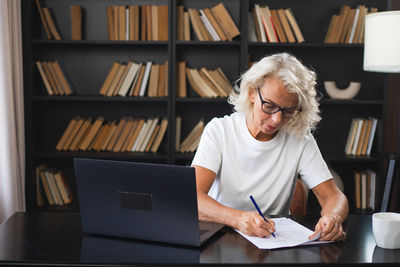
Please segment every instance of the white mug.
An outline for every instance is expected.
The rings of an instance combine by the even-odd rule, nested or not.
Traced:
[[[377,246],[382,248],[389,249],[400,249],[400,213],[388,212],[380,212],[378,213],[374,213],[372,217],[372,227],[374,236]]]

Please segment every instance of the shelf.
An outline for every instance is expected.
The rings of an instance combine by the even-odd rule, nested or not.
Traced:
[[[337,99],[323,98],[325,99],[321,99],[320,103],[323,105],[382,105],[384,104],[383,100],[370,100],[350,99]]]
[[[249,47],[266,47],[264,46],[273,47],[303,47],[307,48],[311,47],[326,48],[362,48],[365,46],[362,44],[342,44],[338,43],[338,44],[317,43],[308,42],[298,43],[274,43],[254,42],[249,42]]]
[[[192,97],[188,97],[186,98],[176,98],[176,102],[181,103],[218,103],[227,103],[227,98],[210,98]]]
[[[165,41],[121,41],[99,40],[49,40],[33,39],[35,40],[31,40],[31,44],[34,45],[74,45],[78,46],[83,45],[117,45],[126,46],[133,45],[138,46],[136,45],[149,46],[167,46],[169,42]]]
[[[37,101],[43,102],[42,101],[48,102],[57,101],[84,102],[167,102],[169,98],[163,97],[164,98],[156,97],[121,97],[117,96],[113,97],[97,96],[88,96],[75,95],[71,96],[34,96],[32,100]]]
[[[240,47],[241,46],[241,42],[239,41],[230,41],[226,42],[216,41],[176,41],[176,45],[179,46],[236,46]]]
[[[381,161],[382,160],[378,157],[372,156],[354,156],[334,155],[332,156],[327,156],[324,158],[328,161],[333,162],[375,162],[377,163]]]
[[[144,153],[136,152],[50,152],[46,153],[34,153],[34,157],[38,159],[46,159],[50,158],[61,159],[71,159],[79,157],[82,158],[110,159],[115,160],[121,160],[125,159],[134,160],[167,160],[167,155],[158,153],[152,153],[146,152],[148,153],[142,152]]]

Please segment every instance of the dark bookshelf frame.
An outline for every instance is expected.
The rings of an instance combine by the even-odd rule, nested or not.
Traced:
[[[26,202],[28,210],[68,210],[75,211],[79,210],[76,200],[68,207],[49,207],[37,208],[36,203],[35,167],[43,162],[58,163],[67,169],[67,175],[76,199],[77,197],[74,182],[72,159],[76,157],[87,157],[118,160],[127,160],[189,165],[194,153],[175,153],[175,117],[182,114],[182,130],[181,137],[184,138],[199,119],[204,118],[206,123],[212,117],[230,113],[233,109],[224,98],[211,99],[196,97],[190,92],[188,98],[179,98],[175,97],[177,61],[190,58],[194,63],[203,63],[198,58],[193,61],[192,57],[205,52],[222,54],[219,59],[210,58],[208,62],[211,66],[222,64],[217,60],[235,62],[227,74],[233,84],[247,68],[248,59],[259,59],[261,55],[284,51],[292,52],[302,60],[302,55],[310,60],[304,63],[313,67],[315,58],[320,54],[332,54],[331,57],[355,54],[357,59],[350,68],[361,66],[363,44],[326,44],[322,42],[330,17],[338,13],[341,6],[347,4],[353,7],[359,4],[378,7],[382,10],[390,10],[392,1],[366,0],[333,0],[311,0],[303,4],[295,0],[208,0],[204,1],[188,0],[162,0],[142,1],[124,0],[117,2],[102,0],[94,2],[82,0],[78,3],[72,0],[61,0],[61,4],[116,5],[167,4],[169,8],[168,27],[168,41],[118,41],[86,39],[79,41],[70,40],[64,32],[62,41],[46,40],[34,1],[21,0],[22,6],[25,119],[26,155]],[[160,98],[132,97],[105,97],[91,93],[68,96],[47,96],[38,92],[44,89],[34,63],[36,59],[45,58],[56,51],[64,50],[72,55],[78,55],[89,50],[97,58],[113,56],[113,48],[117,48],[120,58],[127,54],[127,59],[135,59],[130,52],[136,49],[144,52],[144,57],[153,51],[163,51],[165,59],[169,61],[168,78],[168,97]],[[383,92],[373,93],[378,88],[366,86],[367,92],[351,100],[337,100],[328,98],[319,79],[317,88],[322,98],[320,102],[323,120],[315,132],[316,139],[327,162],[340,172],[352,207],[352,169],[373,167],[383,185],[385,169],[384,133],[387,80],[385,75],[365,73],[358,69],[358,76],[367,81],[376,78]],[[57,152],[50,149],[37,149],[37,145],[45,142],[41,136],[46,134],[43,126],[51,117],[39,118],[47,110],[60,112],[61,107],[75,108],[87,114],[96,114],[100,106],[123,108],[113,113],[123,118],[125,110],[143,108],[140,112],[149,116],[161,113],[169,119],[168,128],[164,139],[162,152],[154,154],[148,153],[133,153]],[[231,42],[202,42],[197,40],[189,41],[176,41],[177,6],[183,4],[196,8],[211,7],[222,1],[231,13],[235,13],[234,20],[242,34]],[[270,43],[250,42],[248,34],[248,18],[249,12],[255,3],[275,8],[284,8],[291,7],[306,39],[305,43]],[[339,135],[342,141],[347,135],[350,119],[361,114],[370,114],[380,116],[371,157],[349,157],[344,154],[344,143],[335,145],[343,148],[330,152],[326,130],[330,121],[342,125]],[[321,25],[310,27],[316,21],[307,8],[314,3],[320,5],[312,11],[322,21]],[[68,122],[65,118],[53,126],[59,130],[49,135],[59,135]],[[321,76],[331,73],[326,63],[319,63],[325,71],[321,70]],[[342,110],[338,118],[332,118],[332,114],[334,109]],[[332,73],[334,77],[341,77],[339,69]],[[54,0],[40,0],[49,5],[54,4]],[[102,83],[105,77],[99,76],[97,83]],[[156,107],[160,110],[153,112],[150,107]],[[377,195],[377,199],[381,198],[381,189]],[[360,212],[351,207],[351,212]],[[84,92],[90,88],[79,88]],[[107,71],[112,66],[106,64]],[[192,90],[188,83],[188,91]],[[320,68],[316,68],[317,75]],[[56,144],[47,144],[48,147]]]

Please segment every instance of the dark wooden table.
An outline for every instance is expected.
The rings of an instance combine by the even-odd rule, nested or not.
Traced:
[[[196,264],[201,263],[224,264],[246,264],[264,263],[280,265],[287,264],[320,264],[331,263],[339,265],[361,264],[365,263],[390,264],[400,265],[400,250],[387,250],[376,247],[372,232],[371,215],[350,215],[345,222],[345,228],[347,232],[347,239],[344,241],[320,245],[315,245],[273,250],[260,250],[236,232],[229,228],[225,228],[201,248],[170,245],[165,244],[88,235],[82,233],[79,213],[66,213],[62,212],[42,213],[29,212],[25,213],[17,212],[0,226],[0,264],[27,265],[58,265],[67,266],[108,265],[115,266],[119,265],[152,264]],[[318,218],[313,217],[293,218],[311,229]]]

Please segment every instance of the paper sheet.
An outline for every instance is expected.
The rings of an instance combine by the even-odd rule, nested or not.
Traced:
[[[298,223],[288,218],[272,218],[273,221],[275,221],[275,227],[276,231],[275,233],[276,239],[271,235],[265,238],[256,237],[247,235],[237,230],[236,231],[246,238],[256,246],[261,249],[273,249],[285,247],[292,247],[302,245],[306,245],[326,243],[331,241],[315,241],[320,237],[318,233],[311,241],[307,238],[314,233],[312,231]]]

